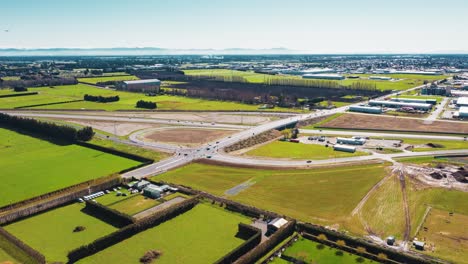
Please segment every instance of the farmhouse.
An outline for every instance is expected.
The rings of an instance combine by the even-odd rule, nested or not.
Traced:
[[[146,186],[150,185],[150,182],[149,182],[145,180],[140,180],[142,181],[137,182],[130,187],[140,190],[139,191],[143,190]]]
[[[282,218],[276,218],[267,223],[267,229],[269,233],[273,233],[275,232],[283,226],[289,222],[286,219]]]
[[[422,103],[415,103],[401,102],[389,101],[373,100],[369,100],[369,105],[373,106],[377,106],[395,108],[399,109],[404,107],[408,108],[412,108],[416,110],[419,110],[428,111],[432,109],[432,104]]]
[[[129,91],[140,92],[152,92],[156,93],[159,92],[161,81],[157,79],[148,79],[144,80],[124,81],[117,83],[116,88],[119,90]]]

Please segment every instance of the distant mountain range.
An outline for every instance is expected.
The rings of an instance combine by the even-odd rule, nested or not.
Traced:
[[[154,47],[128,48],[121,47],[123,48],[48,48],[32,49],[0,48],[0,56],[96,56],[101,55],[105,56],[126,55],[237,55],[268,54],[297,54],[302,52],[283,48],[261,49],[244,49],[240,48],[218,49],[170,49]]]

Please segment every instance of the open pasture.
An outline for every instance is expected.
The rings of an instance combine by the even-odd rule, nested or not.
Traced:
[[[250,156],[266,157],[277,158],[300,159],[312,159],[310,160],[329,159],[367,155],[367,153],[358,151],[354,153],[345,152],[339,151],[334,151],[332,146],[326,147],[324,145],[314,144],[293,143],[289,142],[274,141],[270,143],[260,146],[249,151],[244,154]]]
[[[0,157],[0,165],[2,169],[1,175],[2,185],[2,194],[0,200],[0,206],[6,205],[67,187],[76,184],[108,175],[139,164],[139,162],[80,146],[72,144],[58,144],[2,128],[0,128]]]
[[[131,75],[120,75],[118,76],[110,76],[96,77],[78,78],[76,79],[80,82],[95,84],[107,82],[124,81],[139,80],[139,78],[135,76]]]
[[[98,238],[106,235],[118,229],[82,211],[85,205],[76,203],[70,205],[51,210],[8,225],[3,228],[33,248],[45,255],[48,263],[63,262],[67,262],[67,253],[71,250],[83,245],[91,242]],[[86,228],[82,231],[78,232],[73,232],[77,226],[82,226]]]
[[[157,226],[137,234],[130,238],[123,241],[96,254],[81,260],[77,263],[139,263],[139,259],[149,250],[159,250],[163,254],[157,259],[157,263],[192,263],[197,264],[212,263],[226,254],[244,242],[245,241],[235,236],[237,232],[239,223],[250,223],[250,219],[241,215],[232,213],[223,209],[208,204],[200,203],[192,209],[172,219]]]
[[[72,85],[34,88],[28,88],[32,92],[39,92],[38,95],[19,97],[0,98],[0,108],[9,109],[20,107],[34,109],[71,109],[104,110],[110,111],[121,110],[142,110],[135,107],[138,100],[152,101],[157,103],[158,109],[165,110],[204,110],[211,111],[216,110],[249,111],[257,111],[259,106],[234,102],[210,100],[191,98],[180,96],[162,95],[153,97],[149,97],[143,94],[103,89],[83,84]],[[120,101],[109,103],[102,103],[86,101],[73,102],[68,101],[83,100],[84,94],[107,96],[120,96]],[[291,111],[291,109],[277,107],[273,109],[265,109],[265,111]],[[46,105],[51,103],[58,103],[60,104]]]
[[[187,186],[214,194],[227,196],[226,191],[243,183],[249,182],[249,186],[235,195],[230,195],[229,198],[234,200],[293,217],[303,221],[314,222],[340,224],[347,219],[354,208],[370,189],[387,174],[386,170],[387,164],[380,164],[348,166],[302,170],[274,170],[241,168],[194,163],[183,167],[179,168],[154,177],[153,180],[161,180]]]

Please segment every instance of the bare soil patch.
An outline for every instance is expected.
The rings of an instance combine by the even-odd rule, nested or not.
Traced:
[[[344,114],[322,125],[321,127],[328,128],[338,128],[353,129],[374,130],[400,131],[419,132],[448,133],[460,134],[464,134],[468,133],[468,123],[457,122],[435,121],[431,124],[424,124],[424,120],[393,117],[388,117],[377,115]]]
[[[195,146],[207,143],[215,140],[221,138],[228,136],[237,132],[238,131],[232,130],[210,129],[186,128],[172,128],[168,129],[163,129],[151,131],[142,136],[147,140],[155,142],[161,142],[173,144],[180,144],[188,146]]]

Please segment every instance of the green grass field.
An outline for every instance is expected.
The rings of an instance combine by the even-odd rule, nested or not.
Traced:
[[[70,145],[58,145],[45,140],[40,139],[14,132],[6,129],[0,128],[0,157],[0,165],[2,169],[2,194],[0,200],[0,206],[2,206],[30,198],[89,180],[99,178],[139,164],[139,162],[116,156],[91,149],[72,144]]]
[[[354,227],[352,222],[347,225],[347,227],[359,234],[368,234],[368,232],[364,232],[366,227],[373,233],[383,238],[392,235],[398,239],[402,239],[405,228],[405,219],[403,207],[403,197],[399,181],[397,177],[393,176],[386,179],[380,187],[371,195],[358,214],[358,222]]]
[[[161,203],[154,199],[148,198],[140,194],[130,194],[126,189],[121,189],[120,192],[122,193],[126,193],[130,196],[117,196],[116,193],[112,192],[96,199],[97,202],[104,205],[108,207],[129,215],[134,215],[145,210],[153,207]]]
[[[80,82],[90,83],[95,84],[103,82],[116,81],[122,81],[139,80],[139,78],[135,76],[131,75],[126,75],[122,76],[112,76],[94,77],[82,78],[78,78],[76,79]]]
[[[403,139],[403,143],[406,144],[410,144],[415,146],[416,147],[412,150],[418,152],[426,151],[439,150],[461,149],[468,149],[468,141],[464,141],[444,140],[440,140],[418,139]],[[439,145],[442,147],[440,147],[435,148],[427,146],[423,146],[428,144],[430,143]]]
[[[304,159],[310,159],[315,160],[324,159],[328,159],[357,156],[368,155],[368,153],[360,151],[353,153],[344,152],[340,151],[334,151],[332,146],[326,147],[322,145],[314,144],[307,144],[275,141],[264,145],[263,145],[247,152],[246,155],[251,156],[269,157],[276,158]]]
[[[468,229],[465,228],[468,221],[468,215],[456,214],[450,215],[448,211],[432,209],[429,213],[423,225],[426,229],[422,228],[417,235],[418,239],[424,239],[427,245],[424,253],[430,255],[451,261],[454,263],[466,263],[468,256],[468,240],[466,239],[468,236]]]
[[[433,208],[465,215],[468,215],[468,193],[459,191],[442,188],[421,188],[418,183],[410,182],[407,189],[407,193],[411,217],[412,235],[415,235],[417,226],[421,223],[428,205]],[[463,225],[459,228],[465,228]]]
[[[360,166],[348,166],[329,168],[321,168],[306,170],[274,170],[254,169],[209,165],[195,163],[168,172],[153,178],[155,180],[161,180],[178,184],[184,185],[218,195],[224,195],[226,191],[248,180],[254,184],[237,194],[228,198],[305,221],[324,223],[343,223],[357,204],[370,189],[374,185],[386,175],[385,169],[388,164],[375,164]]]
[[[250,219],[241,215],[232,213],[221,208],[202,203],[196,206],[189,211],[157,226],[140,233],[126,240],[78,262],[79,263],[139,263],[139,258],[143,256],[148,250],[158,250],[162,252],[162,256],[155,261],[157,263],[190,263],[197,264],[212,263],[226,254],[244,242],[244,240],[235,237],[239,223],[250,223]]]
[[[165,110],[230,110],[257,111],[260,105],[252,105],[233,102],[210,100],[191,98],[180,96],[163,95],[154,97],[149,97],[139,93],[134,93],[97,88],[92,86],[81,84],[76,85],[58,86],[53,87],[29,88],[30,92],[39,92],[39,94],[30,96],[16,97],[0,98],[0,108],[8,109],[33,105],[52,103],[64,102],[76,100],[83,100],[84,94],[107,96],[113,96],[117,95],[121,98],[118,102],[106,103],[99,103],[86,101],[43,106],[32,107],[31,109],[80,109],[99,110],[99,109],[111,111],[118,110],[136,110],[136,102],[139,100],[153,101],[158,103],[158,109]],[[266,111],[299,111],[297,110],[277,107],[277,108],[263,110]]]
[[[83,245],[91,242],[98,238],[106,235],[117,230],[116,228],[103,222],[96,218],[82,212],[83,204],[74,204],[52,210],[11,224],[4,227],[5,229],[30,246],[45,255],[48,263],[59,262],[67,262],[67,253],[71,250]],[[73,232],[74,228],[78,226],[84,226],[86,229],[80,232]]]
[[[323,245],[313,241],[301,238],[291,246],[286,249],[283,253],[284,256],[292,257],[305,263],[325,263],[329,264],[354,263],[377,263],[373,261],[368,259],[362,258],[356,255]],[[282,262],[283,259],[277,258],[271,263],[276,264],[285,263],[289,263],[288,261]]]

